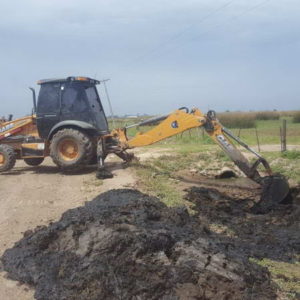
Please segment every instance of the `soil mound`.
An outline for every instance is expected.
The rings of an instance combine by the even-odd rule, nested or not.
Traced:
[[[265,214],[257,214],[251,213],[254,199],[250,197],[248,193],[237,195],[235,190],[220,190],[202,187],[193,187],[188,190],[186,198],[195,204],[195,209],[200,222],[208,224],[213,224],[216,229],[217,237],[213,240],[229,245],[231,249],[239,249],[240,254],[257,258],[268,258],[274,260],[290,262],[296,261],[300,254],[300,187],[295,187],[291,189],[290,201],[284,204],[275,206],[272,210]]]
[[[272,299],[276,298],[268,273],[265,269],[249,262],[246,256],[238,249],[229,247],[201,223],[198,217],[191,217],[184,208],[168,208],[156,198],[145,195],[135,190],[112,190],[99,196],[84,206],[65,212],[60,220],[45,227],[40,227],[25,233],[23,238],[11,249],[6,250],[2,258],[2,263],[10,278],[32,285],[36,288],[35,298],[41,300],[88,300],[111,299],[162,299],[166,300],[181,299]]]

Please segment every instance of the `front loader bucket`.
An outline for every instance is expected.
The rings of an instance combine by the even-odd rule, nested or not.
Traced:
[[[276,205],[281,203],[288,197],[289,193],[289,185],[286,178],[280,174],[275,174],[275,175],[263,177],[260,183],[262,187],[262,192],[260,200],[257,204],[252,207],[252,211],[255,213],[266,213],[272,209]]]

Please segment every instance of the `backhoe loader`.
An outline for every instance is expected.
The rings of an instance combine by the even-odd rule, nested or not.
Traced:
[[[97,178],[103,178],[113,176],[105,167],[104,162],[107,155],[114,153],[126,162],[130,162],[133,158],[132,154],[127,152],[128,149],[145,146],[152,144],[185,131],[192,128],[203,127],[207,133],[222,149],[245,175],[262,186],[262,196],[259,205],[269,208],[285,199],[290,191],[287,181],[283,176],[278,174],[274,175],[267,161],[259,154],[235,136],[219,122],[214,111],[210,111],[206,114],[195,108],[190,111],[184,107],[176,110],[170,114],[153,118],[120,129],[109,130],[107,121],[96,86],[100,82],[94,79],[83,77],[68,77],[66,78],[41,80],[37,82],[40,86],[38,101],[36,101],[35,89],[31,88],[33,96],[33,111],[31,115],[15,120],[0,120],[0,172],[6,172],[13,168],[17,159],[23,159],[29,166],[36,166],[42,163],[45,157],[50,156],[55,164],[63,171],[75,170],[94,162],[98,163]],[[145,133],[138,133],[132,138],[128,138],[127,131],[130,127],[147,126],[147,125],[157,124]],[[237,147],[231,141],[233,140],[257,157],[256,162],[252,165]],[[260,164],[264,167],[267,176],[261,176],[257,169]]]

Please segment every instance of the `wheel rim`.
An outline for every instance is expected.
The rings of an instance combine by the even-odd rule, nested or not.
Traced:
[[[3,166],[5,162],[5,158],[3,154],[1,152],[0,155],[0,166]]]
[[[59,143],[59,148],[58,146],[60,156],[65,160],[67,161],[71,161],[76,159],[79,155],[79,151],[77,143],[74,140],[70,139],[65,139]]]

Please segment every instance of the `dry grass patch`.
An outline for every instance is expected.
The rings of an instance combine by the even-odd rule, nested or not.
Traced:
[[[218,119],[220,120],[221,124],[228,128],[243,128],[241,129],[248,128],[253,128],[257,125],[255,124],[256,118],[256,114],[251,112],[225,112],[227,113],[222,113],[218,114]]]

